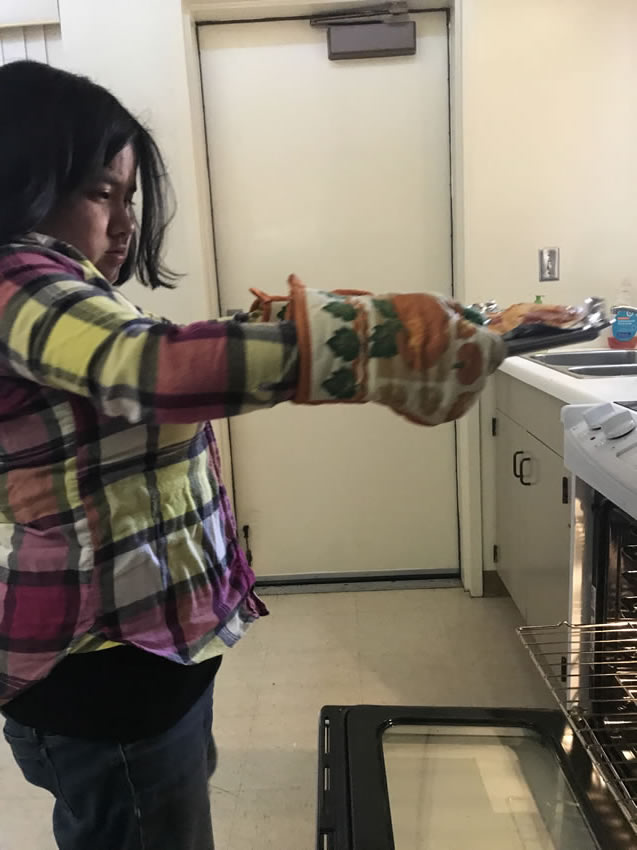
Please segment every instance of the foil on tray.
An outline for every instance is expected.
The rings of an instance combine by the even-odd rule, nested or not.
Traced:
[[[595,340],[603,329],[609,326],[610,322],[607,316],[603,299],[598,297],[590,297],[577,307],[572,308],[576,313],[574,320],[565,327],[554,326],[543,322],[533,322],[523,323],[501,335],[507,344],[507,356],[517,356],[551,348]],[[494,301],[472,304],[471,309],[483,316],[484,325],[488,327],[492,317],[502,311]],[[543,309],[538,304],[538,310]]]

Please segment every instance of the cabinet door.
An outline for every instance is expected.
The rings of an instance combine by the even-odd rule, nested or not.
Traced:
[[[496,521],[496,539],[499,551],[498,572],[527,624],[553,624],[568,618],[570,539],[569,523],[570,515],[569,505],[563,502],[563,480],[566,474],[561,457],[507,416],[498,411]]]
[[[498,423],[496,475],[496,540],[498,548],[498,572],[525,621],[527,616],[527,573],[524,563],[528,546],[527,537],[527,528],[530,518],[527,513],[528,488],[521,485],[518,477],[519,465],[523,456],[528,453],[529,435],[522,427],[498,410]]]
[[[533,435],[527,434],[528,455],[531,460],[525,464],[523,480],[530,480],[530,486],[523,486],[527,521],[528,544],[524,559],[524,568],[527,587],[526,622],[532,625],[557,623],[568,618],[568,606],[570,561],[570,508],[563,500],[565,471],[562,458],[538,440]]]

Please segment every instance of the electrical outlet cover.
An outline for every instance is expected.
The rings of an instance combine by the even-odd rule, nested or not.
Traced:
[[[539,249],[539,279],[541,282],[548,281],[555,281],[559,280],[559,248],[555,247],[548,247]]]

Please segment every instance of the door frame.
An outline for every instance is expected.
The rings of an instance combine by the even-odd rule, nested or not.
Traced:
[[[178,213],[167,246],[168,261],[177,268],[185,267],[194,278],[192,305],[180,310],[186,321],[219,317],[202,97],[196,29],[199,22],[301,16],[322,11],[332,12],[369,4],[375,0],[257,0],[163,0],[159,3],[141,0],[57,0],[62,34],[62,66],[100,80],[144,116],[150,112],[157,134],[171,135],[171,172],[176,194],[189,214]],[[483,595],[483,564],[491,568],[490,548],[493,538],[492,442],[487,438],[490,415],[489,389],[481,398],[480,414],[473,410],[456,424],[461,570],[463,584],[473,597]],[[452,266],[457,300],[469,301],[465,252],[464,221],[466,213],[463,168],[462,124],[463,108],[463,19],[465,12],[463,0],[411,0],[412,10],[449,10],[449,17],[453,247]],[[232,485],[227,423],[220,419],[215,426],[228,491]],[[154,311],[155,298],[162,294],[138,288],[139,303]],[[122,49],[132,51],[139,74],[130,74],[128,63],[121,63]],[[103,37],[103,49],[96,51],[87,33],[100,32]],[[156,87],[148,91],[147,62],[157,75]],[[174,124],[176,115],[180,123],[179,148],[174,143]],[[126,38],[122,44],[121,17],[127,18]],[[485,439],[480,442],[480,415]],[[481,495],[481,464],[485,476]]]
[[[199,65],[197,27],[209,23],[223,23],[257,20],[275,20],[293,17],[305,17],[318,12],[340,11],[370,4],[368,0],[273,0],[187,0],[184,4],[184,34],[195,133],[199,138],[198,147],[205,153],[196,157],[196,169],[200,185],[209,186],[203,117],[203,96]],[[460,564],[462,585],[472,596],[483,596],[483,526],[480,445],[481,441],[480,413],[477,407],[455,423]],[[462,0],[416,0],[410,4],[411,11],[443,11],[447,13],[450,63],[449,91],[450,111],[450,154],[452,233],[452,275],[454,296],[463,303],[467,298],[464,235],[464,197],[462,124]],[[221,455],[229,490],[232,486],[232,465],[228,426],[218,429]],[[214,242],[209,235],[206,242],[211,265],[214,269]],[[219,308],[215,275],[215,291],[212,297],[218,313]],[[212,233],[212,214],[209,210],[207,217]]]

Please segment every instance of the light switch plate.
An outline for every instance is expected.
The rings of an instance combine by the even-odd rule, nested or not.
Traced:
[[[547,247],[539,249],[539,279],[541,282],[548,281],[555,281],[559,280],[559,265],[560,261],[559,248],[555,247]]]

